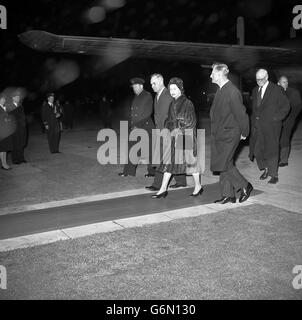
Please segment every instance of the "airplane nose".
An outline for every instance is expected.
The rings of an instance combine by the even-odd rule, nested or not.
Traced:
[[[55,45],[55,37],[53,37],[48,33],[44,31],[30,30],[32,31],[27,31],[20,34],[18,36],[21,42],[26,45],[34,49],[42,51],[51,50]]]

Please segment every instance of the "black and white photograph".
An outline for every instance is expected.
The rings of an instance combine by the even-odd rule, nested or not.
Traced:
[[[202,302],[212,300],[302,300],[302,2],[278,0],[60,0],[0,1],[0,71],[0,300],[97,300],[102,302],[99,315],[107,319],[132,318],[142,319],[168,317],[199,318],[203,315]]]

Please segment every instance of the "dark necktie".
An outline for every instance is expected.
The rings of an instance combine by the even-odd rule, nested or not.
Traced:
[[[261,98],[262,92],[262,86],[258,89],[257,96],[257,107],[259,107],[261,105],[262,97]]]

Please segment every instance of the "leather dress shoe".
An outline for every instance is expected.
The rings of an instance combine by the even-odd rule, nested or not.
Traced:
[[[148,177],[154,177],[154,174],[147,173],[143,176]]]
[[[186,187],[186,185],[184,185],[176,183],[172,185],[171,184],[170,188],[175,189],[181,187]]]
[[[127,177],[129,175],[127,174],[122,172],[121,171],[118,175],[122,177]]]
[[[228,203],[236,203],[236,197],[224,197],[218,200],[215,200],[214,203],[219,203],[223,204]]]
[[[153,186],[146,186],[145,188],[151,191],[157,191],[160,189]]]
[[[283,162],[279,163],[279,167],[283,167],[288,166],[288,163],[281,163]]]
[[[260,180],[264,180],[267,179],[268,175],[268,170],[269,169],[265,168],[263,174],[260,176]]]
[[[191,197],[196,197],[200,195],[202,195],[202,194],[204,190],[202,186],[198,192],[194,194],[193,192],[190,196]]]
[[[271,179],[267,182],[271,184],[276,184],[279,180],[278,181],[278,177],[271,177]]]
[[[168,195],[168,191],[165,191],[159,194],[152,195],[152,198],[157,199],[164,198]]]
[[[247,187],[242,189],[241,192],[240,199],[239,197],[239,202],[241,203],[245,201],[249,198],[250,195],[252,190],[253,190],[253,185],[252,187],[251,183],[248,183]]]

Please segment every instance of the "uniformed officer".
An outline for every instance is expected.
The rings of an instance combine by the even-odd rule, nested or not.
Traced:
[[[48,141],[49,147],[51,153],[60,153],[59,151],[60,133],[61,132],[60,125],[61,109],[58,103],[56,101],[55,103],[54,95],[55,94],[51,93],[47,96],[47,101],[44,102],[42,106],[41,113],[41,118],[46,130],[47,134]]]
[[[152,160],[152,131],[155,127],[154,123],[151,117],[153,112],[153,102],[152,95],[144,89],[144,79],[140,78],[133,78],[129,81],[134,92],[135,96],[132,102],[131,109],[130,126],[130,130],[137,128],[146,130],[149,136],[149,156],[148,173],[145,174],[146,177],[150,176],[154,176],[154,169],[151,164]],[[123,172],[119,173],[119,175],[124,177],[129,175],[134,177],[136,174],[137,163],[132,163],[128,157],[128,164],[125,164]],[[130,140],[129,145],[129,151],[132,146],[138,142],[131,142]]]

